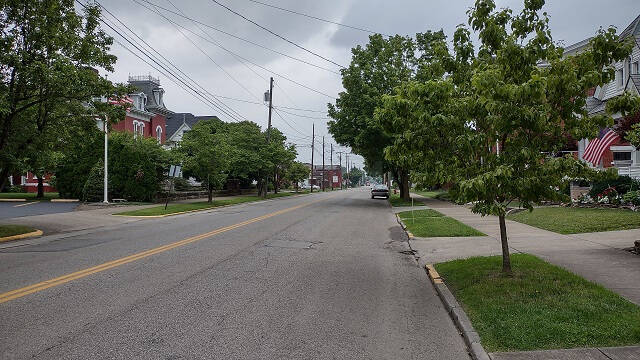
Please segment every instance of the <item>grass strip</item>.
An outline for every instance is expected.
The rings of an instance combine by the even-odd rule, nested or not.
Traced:
[[[478,236],[484,236],[485,234],[462,223],[452,218],[446,216],[432,209],[425,209],[427,210],[406,211],[398,214],[408,229],[414,236],[421,237],[455,237]]]
[[[405,200],[401,198],[399,194],[396,194],[390,193],[389,198],[388,200],[393,207],[406,207],[417,206],[421,206],[425,205],[421,202],[416,200],[414,200],[412,204],[412,200],[406,201]]]
[[[532,212],[524,211],[508,215],[508,219],[561,234],[569,234],[634,229],[640,228],[640,212],[634,212],[630,210],[622,209],[596,208],[551,207],[550,207],[544,208],[535,208]]]
[[[118,213],[114,215],[131,216],[156,216],[167,215],[191,211],[210,209],[228,205],[232,205],[263,200],[265,200],[264,197],[252,196],[240,196],[236,197],[216,200],[215,197],[212,202],[205,202],[183,203],[169,204],[165,210],[165,205],[143,209]],[[275,194],[270,194],[266,199],[270,199],[295,195],[297,193],[285,192]]]
[[[435,199],[437,198],[446,192],[442,190],[420,190],[422,191],[413,190],[412,192],[418,195],[426,197]]]
[[[39,198],[41,199],[36,198],[37,194],[38,193],[0,193],[0,199],[15,199],[40,200],[47,201],[45,200],[58,199],[60,194],[56,193],[44,193],[44,198]]]
[[[511,257],[513,275],[506,275],[501,272],[501,256],[479,257],[452,261],[434,265],[446,282],[469,317],[481,338],[481,342],[487,351],[518,351],[588,347],[608,347],[640,344],[640,307],[628,301],[611,291],[531,255],[514,253]]]
[[[25,234],[30,233],[36,231],[36,230],[30,227],[17,225],[0,225],[0,238],[12,236]]]

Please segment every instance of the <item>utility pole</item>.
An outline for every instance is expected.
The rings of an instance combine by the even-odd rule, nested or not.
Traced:
[[[331,145],[330,164],[330,174],[331,180],[330,178],[331,186],[331,187],[332,192],[334,188],[334,184],[333,179],[335,175],[335,171],[333,168],[333,145],[331,142],[330,146]]]
[[[270,80],[269,101],[268,123],[267,134],[267,144],[270,144],[271,120],[272,118],[272,103],[273,97],[272,99],[273,91],[273,77],[271,77]],[[268,187],[268,178],[269,180],[268,172],[266,172],[266,175],[264,191],[264,195],[265,199],[267,197]],[[275,181],[274,183],[274,190],[275,188]],[[274,175],[275,177],[275,172]]]
[[[342,152],[340,152],[339,155],[340,171],[341,176],[340,177],[340,190],[342,190],[343,183],[342,174],[342,160],[341,155],[342,157]]]
[[[350,184],[349,170],[349,153],[347,153],[346,156],[346,160],[347,174],[347,178],[346,189],[348,189]]]
[[[103,203],[108,204],[108,117],[109,116],[105,115],[104,126],[104,196]]]
[[[323,138],[322,149],[322,190],[324,193],[325,189],[325,138],[323,135],[322,140]]]
[[[310,183],[310,190],[312,194],[313,192],[313,182],[314,162],[314,153],[315,133],[315,124],[312,124],[312,143],[311,148],[312,152],[311,157],[311,164]]]

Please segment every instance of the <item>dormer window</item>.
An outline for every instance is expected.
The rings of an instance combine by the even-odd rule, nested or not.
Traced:
[[[616,80],[618,88],[622,88],[624,85],[624,70],[625,69],[621,68],[616,71]]]

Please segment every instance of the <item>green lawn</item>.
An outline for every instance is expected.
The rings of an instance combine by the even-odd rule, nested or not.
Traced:
[[[565,270],[547,263],[531,255],[512,254],[513,276],[507,276],[501,273],[501,257],[481,257],[436,264],[436,269],[446,282],[469,317],[480,336],[482,344],[487,351],[516,351],[586,347],[602,347],[640,345],[640,307],[612,292]]]
[[[166,210],[164,205],[138,210],[123,212],[114,215],[131,216],[159,216],[191,211],[211,209],[223,206],[265,200],[265,197],[251,196],[239,196],[237,197],[217,200],[214,198],[212,202],[177,203],[175,204],[169,203]],[[290,192],[281,192],[277,194],[269,194],[267,198],[268,199],[297,195],[296,193]]]
[[[443,190],[420,190],[422,191],[413,190],[412,192],[418,195],[430,198],[436,198],[439,196],[443,196],[440,194],[447,193]]]
[[[585,233],[640,228],[640,212],[635,212],[623,209],[556,207],[547,207],[543,208],[535,208],[533,212],[523,211],[515,214],[511,214],[506,218],[540,228],[563,234]]]
[[[0,238],[29,233],[36,231],[36,230],[30,227],[25,226],[13,225],[0,225]]]
[[[36,200],[37,193],[0,193],[0,199],[19,199]],[[43,199],[37,199],[40,200],[45,200],[56,199],[60,198],[58,193],[44,193],[45,198]]]
[[[477,236],[482,236],[486,235],[452,218],[446,216],[432,209],[425,209],[427,210],[406,211],[398,214],[408,229],[414,236],[421,237],[454,237]]]
[[[391,191],[389,201],[393,207],[405,207],[418,206],[422,206],[425,204],[417,200],[413,200],[413,204],[411,200],[407,201],[405,201],[401,198],[400,197],[399,193],[397,194],[393,194],[392,189]]]

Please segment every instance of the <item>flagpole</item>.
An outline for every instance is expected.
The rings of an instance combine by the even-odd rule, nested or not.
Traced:
[[[105,115],[104,126],[104,137],[105,135],[104,142],[104,196],[103,203],[108,203],[108,117],[109,116]]]

